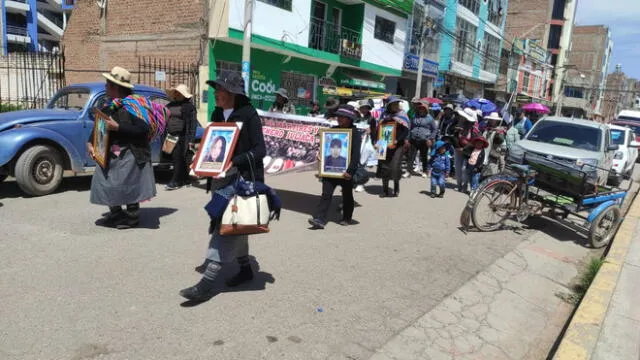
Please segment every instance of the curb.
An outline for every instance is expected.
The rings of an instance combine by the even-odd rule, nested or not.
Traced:
[[[635,197],[613,241],[603,264],[572,317],[553,359],[558,360],[572,360],[591,359],[598,343],[600,333],[624,263],[630,248],[635,231],[640,221],[640,200]]]

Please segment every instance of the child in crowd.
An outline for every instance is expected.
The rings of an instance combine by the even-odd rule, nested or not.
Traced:
[[[484,137],[479,136],[472,139],[469,147],[464,152],[466,159],[466,166],[467,176],[461,190],[466,193],[468,185],[470,185],[471,190],[475,190],[478,186],[485,158],[485,150],[488,146],[488,142]]]
[[[431,179],[431,190],[430,197],[438,197],[442,198],[444,196],[446,185],[446,179],[450,172],[451,168],[451,159],[447,152],[447,144],[443,141],[437,141],[435,144],[431,153],[431,158],[428,164],[427,172]],[[440,186],[440,192],[436,193],[436,187]]]

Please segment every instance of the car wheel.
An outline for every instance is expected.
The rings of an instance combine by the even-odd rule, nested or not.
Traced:
[[[41,145],[37,145],[27,149],[21,154],[16,163],[15,170],[16,181],[20,188],[26,193],[33,196],[40,196],[49,194],[55,191],[59,186],[62,180],[63,170],[61,155],[57,150],[49,146]]]
[[[2,183],[8,176],[9,175],[0,175],[0,183]]]

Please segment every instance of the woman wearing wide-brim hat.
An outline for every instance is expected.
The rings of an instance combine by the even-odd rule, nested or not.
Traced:
[[[288,93],[286,89],[281,88],[275,92],[276,100],[270,108],[269,111],[272,112],[277,112],[287,114],[296,114],[296,110],[294,105],[290,101]]]
[[[138,226],[140,218],[139,214],[140,202],[153,198],[156,194],[155,180],[151,160],[150,135],[153,131],[149,100],[133,94],[134,86],[131,82],[131,74],[126,69],[116,66],[110,72],[102,74],[106,81],[105,87],[106,95],[109,99],[107,105],[102,110],[109,118],[106,124],[109,135],[107,168],[96,167],[92,180],[90,198],[91,203],[108,206],[111,212],[98,222],[102,225],[122,229]],[[95,157],[95,151],[91,142],[93,132],[86,147],[91,157]],[[125,210],[121,207],[126,205]]]
[[[178,138],[176,143],[170,155],[173,161],[174,168],[172,178],[165,188],[167,190],[174,190],[188,184],[189,174],[187,151],[193,144],[197,127],[196,109],[191,100],[193,96],[190,92],[187,85],[181,84],[166,91],[170,101],[167,107],[171,113],[167,125],[167,134]]]
[[[222,175],[215,179],[208,179],[207,190],[227,190],[236,181],[238,176],[248,180],[254,179],[258,182],[264,182],[264,170],[263,159],[266,154],[266,150],[260,118],[256,110],[251,104],[244,90],[244,81],[240,75],[234,72],[222,71],[216,80],[207,81],[208,85],[215,88],[215,95],[216,107],[211,117],[212,122],[223,122],[236,123],[240,129],[229,169]],[[234,287],[251,281],[254,276],[250,263],[248,235],[228,236],[222,236],[219,231],[220,227],[220,220],[214,220],[210,225],[212,233],[205,261],[202,265],[196,267],[196,271],[203,273],[202,279],[195,285],[180,291],[180,295],[190,300],[197,301],[206,301],[214,295],[216,279],[223,265],[236,261],[240,266],[240,271],[225,283],[228,287]],[[226,194],[230,198],[234,194]]]
[[[379,160],[377,172],[376,176],[382,179],[383,187],[380,197],[398,197],[400,190],[400,180],[402,176],[402,158],[404,153],[409,151],[410,146],[409,141],[409,119],[405,112],[400,109],[401,98],[391,97],[387,99],[387,102],[384,115],[378,127],[378,135],[385,125],[393,125],[395,130],[395,138],[388,146],[385,160]],[[394,188],[393,192],[390,191],[389,184],[390,179],[394,182]]]
[[[479,135],[477,124],[477,112],[469,108],[465,108],[457,110],[458,121],[454,130],[453,134],[456,138],[455,146],[454,159],[455,176],[459,191],[463,191],[465,186],[468,181],[466,177],[467,172],[465,171],[466,165],[465,157],[463,152],[464,148],[468,145],[471,139]]]

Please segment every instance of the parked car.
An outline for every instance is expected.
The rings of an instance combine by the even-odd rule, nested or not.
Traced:
[[[640,142],[640,120],[636,121],[630,120],[616,120],[610,124],[629,128],[635,135],[635,137],[636,141]]]
[[[78,173],[92,172],[96,165],[86,151],[86,143],[92,130],[94,121],[93,109],[104,105],[107,99],[103,82],[71,85],[59,90],[48,103],[45,109],[17,111],[0,114],[0,182],[10,176],[14,176],[20,188],[28,195],[39,196],[50,194],[58,188],[62,181],[63,171],[68,170]],[[152,101],[167,104],[168,100],[166,94],[160,89],[140,85],[136,85],[133,92],[149,97]],[[155,165],[170,166],[170,159],[162,155],[161,148],[162,137],[152,143],[152,161]],[[204,130],[199,126],[196,137],[198,143]]]
[[[640,111],[636,110],[622,110],[616,117],[616,121],[633,121],[640,122]]]
[[[619,149],[615,153],[612,167],[615,172],[615,178],[610,182],[614,185],[619,185],[624,178],[628,178],[632,175],[638,156],[638,147],[640,146],[640,142],[636,142],[636,136],[630,128],[612,124],[610,125],[611,137],[611,143],[619,146]]]
[[[514,163],[522,163],[526,154],[530,154],[542,159],[548,159],[585,173],[589,183],[600,185],[606,185],[612,168],[615,152],[619,149],[618,145],[611,142],[610,129],[608,125],[587,120],[559,117],[546,117],[539,120],[521,141],[517,142],[509,151],[508,161]],[[554,164],[545,164],[550,167]]]

